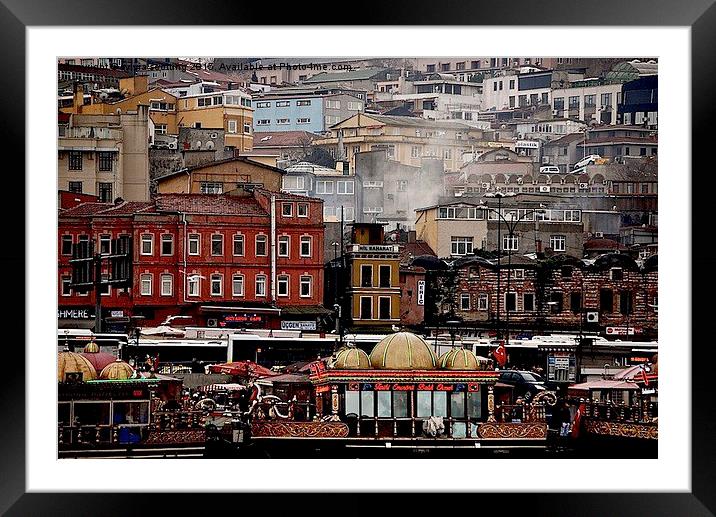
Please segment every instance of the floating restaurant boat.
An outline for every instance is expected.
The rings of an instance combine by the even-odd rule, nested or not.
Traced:
[[[452,451],[470,449],[545,449],[547,444],[546,408],[557,400],[548,392],[529,403],[496,404],[496,393],[509,388],[498,383],[498,374],[491,360],[477,356],[468,349],[454,348],[438,357],[424,339],[409,332],[398,332],[385,337],[377,343],[370,354],[350,345],[340,350],[328,361],[317,361],[309,365],[308,372],[298,372],[264,379],[278,395],[265,395],[260,383],[252,383],[251,407],[219,428],[211,439],[232,442],[238,453],[250,451],[271,456],[301,456],[319,454],[334,456],[351,456],[386,455],[385,451]]]
[[[172,377],[137,371],[127,363],[116,358],[110,362],[92,347],[88,346],[82,354],[66,350],[58,354],[58,454],[59,458],[86,457],[175,457],[204,456],[205,430],[202,420],[203,412],[182,409],[179,401],[183,381]],[[94,367],[104,363],[100,372]]]

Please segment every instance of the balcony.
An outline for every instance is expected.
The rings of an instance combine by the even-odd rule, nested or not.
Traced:
[[[63,138],[102,139],[121,140],[122,136],[122,130],[118,129],[113,129],[105,127],[74,127],[58,126],[58,137]]]

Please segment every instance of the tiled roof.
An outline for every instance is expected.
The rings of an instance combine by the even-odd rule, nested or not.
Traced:
[[[412,257],[423,256],[425,255],[436,256],[435,252],[432,249],[426,242],[418,240],[417,241],[405,243],[400,247],[400,263],[405,264],[409,262]]]
[[[83,217],[106,216],[115,216],[132,215],[139,212],[145,212],[150,211],[154,208],[154,203],[150,201],[125,201],[117,205],[110,203],[86,202],[69,209],[63,211],[60,216],[67,217]]]
[[[305,131],[266,132],[259,132],[254,132],[253,147],[255,150],[265,147],[300,147],[311,142],[321,136],[319,135]]]
[[[575,141],[584,141],[584,134],[580,133],[572,133],[546,143],[545,147],[555,146],[566,145]]]
[[[304,80],[303,83],[306,84],[328,82],[334,82],[369,79],[386,70],[385,68],[370,67],[338,73],[331,73],[325,72],[317,74]]]
[[[400,116],[384,115],[366,114],[365,116],[387,125],[410,126],[424,128],[444,128],[462,130],[479,129],[463,123],[443,120],[431,120],[420,117]]]
[[[584,243],[584,248],[587,249],[605,250],[612,249],[625,249],[625,247],[616,241],[611,239],[595,238],[597,239],[590,239]]]
[[[220,194],[160,194],[155,198],[157,212],[180,212],[192,214],[233,215],[264,216],[269,216],[261,207],[253,197],[243,197]]]
[[[319,165],[303,161],[286,168],[286,172],[291,173],[310,173],[318,175],[343,175],[340,171]]]

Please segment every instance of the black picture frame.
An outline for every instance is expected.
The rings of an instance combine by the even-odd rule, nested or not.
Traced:
[[[544,25],[549,26],[588,25],[691,26],[692,58],[692,107],[692,147],[694,159],[708,151],[713,108],[712,82],[716,79],[716,7],[713,0],[692,0],[687,3],[667,0],[597,1],[575,0],[492,2],[408,2],[402,1],[362,6],[351,20],[363,24],[410,24]],[[197,8],[202,4],[176,1],[140,2],[129,0],[120,3],[103,0],[84,2],[73,0],[60,2],[5,0],[0,5],[0,39],[4,53],[4,71],[0,78],[6,102],[3,108],[5,123],[0,126],[0,134],[13,158],[23,157],[25,129],[25,85],[26,55],[25,30],[26,26],[60,25],[181,25],[274,24],[289,20],[295,23],[335,23],[320,6],[308,14],[304,4],[282,5],[280,15],[271,15],[264,5],[221,1],[211,2],[210,9]],[[692,489],[691,493],[483,494],[473,499],[476,511],[495,507],[509,509],[509,513],[564,515],[713,515],[716,510],[716,426],[707,365],[714,365],[712,348],[701,322],[707,321],[712,303],[699,304],[696,291],[692,296],[692,337],[685,333],[685,341],[704,333],[699,347],[692,347]],[[130,514],[159,505],[164,515],[185,513],[193,500],[211,501],[211,507],[228,509],[239,500],[230,494],[195,497],[191,494],[140,495],[112,494],[26,493],[25,484],[25,355],[17,344],[24,341],[24,332],[12,330],[5,335],[3,393],[0,397],[0,465],[0,511],[9,515],[97,515]],[[3,230],[11,245],[0,248],[1,262],[9,271],[33,274],[25,268],[24,244],[27,237],[23,225],[13,224]],[[707,219],[696,216],[709,205],[710,189],[692,189],[692,235],[708,234]],[[13,274],[6,277],[6,292],[14,292],[13,303],[22,307],[19,293],[24,293],[24,276]],[[692,275],[714,263],[705,247],[691,255]],[[32,192],[20,174],[5,178],[10,192]],[[12,195],[20,206],[4,203],[5,215],[15,221],[24,213],[24,199]],[[294,494],[288,498],[271,496],[273,509],[296,500]],[[699,283],[707,292],[713,281],[707,273]],[[432,498],[435,505],[444,509],[450,498]],[[683,179],[688,171],[672,171]],[[26,324],[31,324],[31,314],[25,314]],[[237,470],[237,488],[240,488],[240,474]]]

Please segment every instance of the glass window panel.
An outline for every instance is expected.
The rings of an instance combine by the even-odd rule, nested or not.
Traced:
[[[70,425],[70,403],[58,403],[58,423],[62,425]]]
[[[353,413],[357,415],[359,412],[359,391],[346,391],[345,396],[345,411],[346,415]]]
[[[447,392],[441,391],[435,391],[433,398],[434,407],[433,414],[434,416],[438,416],[447,417]]]
[[[431,396],[432,392],[428,391],[417,391],[417,417],[427,417],[431,416],[432,412],[431,407]]]
[[[372,417],[375,415],[374,404],[374,392],[370,391],[361,391],[361,416],[365,416]]]
[[[148,404],[147,402],[115,402],[113,410],[113,424],[147,424],[149,419]]]
[[[457,422],[459,423],[453,423],[452,426],[452,434],[453,438],[465,438],[466,436],[466,423],[462,422]]]
[[[381,391],[377,393],[378,411],[378,417],[391,417],[391,391]]]
[[[403,418],[408,417],[408,392],[402,391],[393,392],[393,416],[397,418]]]
[[[481,392],[468,392],[468,418],[481,418],[482,401],[481,396]]]
[[[101,403],[76,403],[74,406],[74,413],[76,418],[82,426],[107,425],[109,424],[109,418],[110,406],[109,402],[103,402]]]
[[[460,392],[458,393],[451,393],[451,418],[465,418],[465,392]]]

